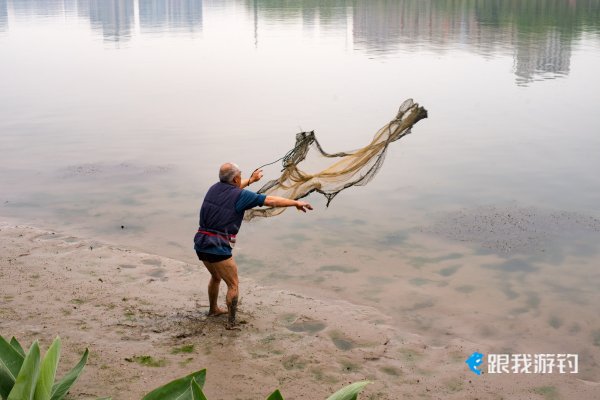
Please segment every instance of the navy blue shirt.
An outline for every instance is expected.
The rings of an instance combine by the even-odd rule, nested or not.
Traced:
[[[235,206],[236,212],[240,212],[259,206],[263,206],[267,195],[262,194],[258,194],[248,190],[242,190],[241,194],[237,201]]]
[[[242,190],[235,204],[235,210],[237,213],[241,213],[249,209],[259,206],[263,206],[267,195],[262,194],[258,194],[248,190]],[[232,255],[232,247],[228,244],[224,244],[219,246],[209,245],[210,241],[200,241],[200,243],[207,243],[203,245],[195,244],[195,250],[200,252],[218,255]]]

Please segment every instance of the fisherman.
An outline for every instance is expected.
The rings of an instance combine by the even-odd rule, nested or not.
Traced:
[[[208,316],[216,316],[228,313],[227,329],[235,329],[239,289],[237,266],[232,254],[232,250],[246,210],[259,206],[278,207],[294,207],[303,212],[314,209],[309,203],[276,196],[268,196],[243,189],[253,183],[260,180],[263,175],[262,170],[255,170],[248,179],[242,179],[241,172],[238,166],[233,163],[225,163],[219,169],[219,181],[210,188],[205,196],[200,212],[199,227],[194,239],[196,253],[211,275],[208,287],[209,307]],[[228,288],[226,297],[227,311],[218,307],[217,303],[220,281],[224,280]]]

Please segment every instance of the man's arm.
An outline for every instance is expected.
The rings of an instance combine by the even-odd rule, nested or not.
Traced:
[[[304,212],[308,209],[309,210],[313,210],[312,206],[309,203],[285,198],[276,196],[267,196],[264,201],[264,205],[270,207],[290,207],[294,206],[299,210]],[[262,178],[263,174],[262,170],[255,170],[252,174],[250,178],[241,181],[241,187],[242,189],[259,180]]]
[[[252,174],[250,178],[241,180],[241,187],[242,189],[247,187],[252,183],[256,182],[262,178],[263,174],[262,170],[255,170]]]
[[[308,209],[309,210],[313,210],[312,206],[309,203],[290,199],[285,198],[276,196],[267,196],[263,204],[269,207],[290,207],[294,206],[299,210],[304,212]]]

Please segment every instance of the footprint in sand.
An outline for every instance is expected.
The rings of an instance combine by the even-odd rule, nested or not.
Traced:
[[[164,277],[165,273],[165,272],[163,269],[159,268],[155,268],[147,273],[147,275],[148,275],[155,278],[160,278]]]
[[[307,361],[301,358],[300,356],[296,355],[293,355],[286,357],[282,360],[282,364],[285,369],[288,370],[298,369],[299,370],[304,370],[307,364]]]
[[[287,329],[294,332],[305,332],[313,334],[322,330],[327,326],[323,322],[311,319],[307,317],[301,317],[296,319],[293,323],[287,326]]]
[[[161,266],[162,264],[161,260],[157,259],[145,259],[141,261],[143,264],[157,266]]]
[[[338,349],[343,351],[347,351],[351,350],[358,345],[351,339],[345,336],[342,332],[338,331],[334,331],[330,333],[331,340]]]

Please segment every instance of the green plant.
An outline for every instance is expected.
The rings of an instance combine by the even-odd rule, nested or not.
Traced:
[[[206,374],[206,368],[187,376],[173,381],[156,389],[145,396],[141,400],[208,400],[202,391],[205,382]],[[326,400],[356,400],[359,392],[370,382],[357,382],[340,390]],[[279,390],[275,390],[266,400],[284,400]]]
[[[59,400],[63,399],[82,371],[87,361],[89,351],[86,349],[79,363],[72,369],[59,381],[55,384],[56,370],[59,363],[61,342],[59,337],[56,338],[42,359],[38,342],[34,341],[27,353],[14,336],[9,343],[0,335],[0,398],[7,400]]]
[[[370,383],[369,381],[362,381],[360,382],[356,382],[345,387],[341,389],[329,397],[327,400],[357,400],[358,394],[366,385]]]
[[[206,368],[187,376],[173,381],[156,389],[142,398],[142,400],[208,400],[202,391],[206,377]],[[362,381],[351,384],[341,389],[329,397],[327,400],[357,400],[359,392],[370,382],[366,381]],[[266,400],[285,400],[279,390],[276,390],[268,396]]]
[[[368,384],[371,382],[367,381],[361,381],[349,385],[341,389],[326,399],[329,400],[357,400],[359,392]],[[279,390],[274,391],[266,400],[284,400],[284,398],[281,394]]]
[[[152,367],[163,367],[167,364],[165,359],[156,359],[151,356],[147,355],[142,355],[140,356],[135,356],[131,358],[125,358],[126,361],[131,362],[135,362],[141,365]]]
[[[54,383],[57,368],[60,356],[61,338],[56,338],[42,359],[40,355],[39,345],[36,340],[26,354],[19,342],[14,337],[8,342],[0,335],[0,398],[4,400],[62,400],[81,373],[87,361],[89,351],[86,349],[79,363],[58,382]],[[206,380],[206,368],[181,378],[172,381],[152,391],[143,397],[142,400],[207,400],[202,390]],[[359,392],[370,382],[364,381],[354,383],[343,388],[330,396],[327,400],[357,400]],[[279,390],[275,390],[266,400],[285,400]],[[97,400],[111,400],[107,397]]]
[[[189,353],[193,353],[194,351],[195,346],[192,344],[188,345],[185,345],[180,347],[176,347],[171,350],[171,354]]]
[[[279,390],[275,390],[271,395],[268,396],[266,400],[284,400],[284,399]]]
[[[142,400],[192,400],[207,400],[202,391],[206,377],[206,369],[204,369],[170,382],[156,389],[144,396]]]

